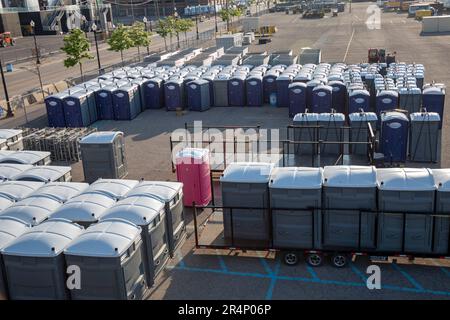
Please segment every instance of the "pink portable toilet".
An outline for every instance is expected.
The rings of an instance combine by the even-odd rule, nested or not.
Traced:
[[[207,149],[191,148],[185,148],[176,154],[176,164],[177,180],[183,183],[183,204],[186,206],[192,206],[194,201],[196,205],[203,206],[209,204],[212,198],[210,176],[209,152]]]

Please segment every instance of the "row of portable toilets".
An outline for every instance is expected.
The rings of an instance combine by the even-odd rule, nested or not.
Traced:
[[[56,127],[69,127],[86,126],[98,120],[131,120],[144,110],[163,108],[170,110],[188,109],[195,111],[202,111],[214,106],[261,106],[267,103],[288,108],[290,117],[307,109],[311,112],[322,113],[334,110],[346,114],[361,111],[374,112],[379,116],[382,112],[400,107],[411,113],[420,111],[424,106],[428,111],[439,113],[442,119],[445,97],[445,86],[441,84],[423,84],[424,72],[422,65],[392,64],[388,67],[382,64],[373,64],[347,65],[342,63],[332,64],[323,63],[318,65],[313,64],[299,65],[262,65],[255,67],[250,65],[228,66],[217,65],[197,67],[193,66],[175,67],[149,65],[145,67],[128,67],[106,74],[60,93],[47,97],[46,103],[49,126]]]
[[[384,161],[391,162],[404,162],[408,159],[417,162],[437,162],[439,155],[439,147],[441,140],[441,119],[438,113],[432,112],[417,112],[410,114],[398,111],[388,111],[382,112],[379,118],[375,112],[358,112],[350,114],[347,118],[341,113],[298,113],[293,117],[294,133],[294,141],[304,143],[295,145],[297,155],[319,154],[337,156],[344,153],[343,145],[347,142],[359,142],[360,144],[349,144],[349,154],[363,156],[369,155],[369,145],[364,143],[369,141],[369,123],[374,134],[379,140],[378,148],[373,151],[383,154]],[[315,142],[320,140],[325,142],[318,147]]]
[[[143,181],[112,179],[100,179],[92,184],[67,182],[51,182],[7,181],[0,183],[0,199],[10,199],[11,203],[0,210],[0,299],[141,299],[145,297],[148,287],[152,286],[155,278],[161,271],[185,238],[185,226],[182,184],[177,182]],[[65,283],[74,269],[79,270],[80,282],[69,288]]]
[[[272,163],[233,163],[227,167],[220,180],[222,192],[222,204],[224,208],[224,233],[227,243],[240,247],[257,247],[300,250],[341,250],[355,252],[378,252],[397,254],[434,254],[444,256],[449,255],[450,205],[450,169],[394,168],[379,169],[369,166],[331,166],[322,168],[280,167],[274,168]]]

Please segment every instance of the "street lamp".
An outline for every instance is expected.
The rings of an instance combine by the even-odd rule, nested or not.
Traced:
[[[196,25],[196,39],[199,40],[199,33],[198,18],[198,13],[195,17]]]
[[[37,41],[35,33],[35,23],[32,19],[30,22],[30,26],[32,30],[33,33],[34,43],[36,54],[36,64],[40,64],[39,49],[38,51]]]
[[[143,22],[145,25],[145,31],[148,32],[147,28],[147,24],[148,20],[144,15]],[[150,54],[149,45],[149,41],[147,44],[147,53],[148,55]],[[148,33],[147,36],[148,38]]]
[[[5,98],[7,105],[7,112],[6,117],[13,117],[14,115],[11,106],[7,89],[6,81],[3,69],[3,67],[1,59],[0,60],[0,71],[3,84],[4,94],[5,94]]]
[[[217,34],[218,30],[217,17],[217,9],[216,0],[214,0],[214,11],[215,27],[215,31]]]
[[[96,48],[97,59],[98,65],[98,69],[100,73],[101,71],[101,65],[99,51],[98,47],[98,43],[96,34],[97,26],[94,22],[91,27],[92,32],[93,30],[94,35],[94,39]]]

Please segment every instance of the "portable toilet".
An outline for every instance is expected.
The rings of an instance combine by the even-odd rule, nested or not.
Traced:
[[[213,74],[209,75],[204,75],[203,74],[202,79],[208,81],[209,85],[209,93],[210,105],[211,107],[215,105],[214,98],[214,83],[215,75]]]
[[[378,116],[383,112],[395,109],[398,107],[398,94],[396,91],[388,90],[382,90],[377,93],[376,98],[376,112]]]
[[[277,77],[276,82],[277,105],[277,107],[289,107],[289,86],[292,82],[293,78],[292,75],[288,74],[282,74]]]
[[[371,249],[375,249],[375,223],[377,204],[377,190],[376,169],[372,166],[325,166],[323,173],[323,183],[322,226],[323,246],[327,248],[346,248],[352,250],[359,250],[362,248]]]
[[[295,82],[290,84],[288,88],[289,90],[289,117],[293,118],[296,114],[300,113],[304,113],[306,110],[306,84],[301,82]]]
[[[306,83],[307,87],[306,96],[306,104],[307,108],[311,110],[311,109],[313,105],[313,89],[318,86],[321,85],[322,85],[322,81],[321,81],[317,79],[312,79]]]
[[[19,201],[25,198],[44,185],[44,183],[40,182],[13,181],[7,181],[0,184],[0,196],[10,199],[15,202]]]
[[[450,212],[450,169],[432,169],[432,172],[436,188],[436,195],[435,212],[438,216],[433,217],[435,223],[434,230],[434,242],[433,253],[449,256],[450,254],[449,238],[450,226],[450,216],[448,216],[448,212]]]
[[[50,215],[50,219],[59,218],[66,219],[83,226],[87,227],[97,222],[104,213],[110,208],[116,204],[116,200],[108,195],[97,192],[83,192],[83,193],[73,197],[56,210]]]
[[[44,196],[54,198],[59,201],[63,203],[67,202],[70,199],[78,195],[89,187],[89,184],[85,183],[71,182],[49,182],[44,185],[37,190],[31,195],[36,196]]]
[[[51,157],[50,159],[51,154],[50,152],[42,151],[23,150],[21,151],[8,151],[12,152],[0,158],[0,163],[20,164],[37,165],[47,165],[51,163]]]
[[[294,116],[293,120],[294,130],[294,142],[306,142],[304,143],[295,145],[296,154],[302,155],[303,154],[316,154],[318,149],[316,143],[319,138],[319,130],[318,125],[319,115],[316,113],[299,113]]]
[[[325,85],[319,85],[315,87],[314,87],[312,91],[312,104],[311,108],[312,112],[321,113],[331,112],[332,106],[332,96],[333,88],[329,86]]]
[[[56,93],[52,95],[45,98],[46,110],[48,122],[48,127],[65,127],[66,125],[63,106],[63,99],[69,95],[67,91]]]
[[[72,178],[71,173],[71,166],[33,166],[33,167],[17,175],[12,178],[13,180],[24,181],[30,181],[53,182],[57,181],[62,182],[70,182]]]
[[[14,240],[22,234],[30,229],[31,226],[19,219],[8,217],[0,217],[0,252]],[[7,281],[5,271],[3,267],[4,265],[1,253],[0,256],[0,300],[7,300],[8,298]]]
[[[378,220],[378,232],[377,249],[382,252],[411,253],[423,254],[432,252],[433,224],[433,217],[430,215],[434,212],[435,200],[435,185],[431,170],[423,168],[386,168],[377,170],[378,200],[379,213]]]
[[[96,181],[99,178],[106,178],[119,179],[123,178],[128,174],[127,163],[125,153],[124,139],[123,132],[117,131],[99,131],[90,134],[84,137],[80,141],[80,147],[85,181],[89,183]]]
[[[407,110],[409,114],[420,111],[422,106],[422,94],[421,89],[417,88],[407,88],[403,87],[405,88],[399,88],[399,108],[403,110]]]
[[[405,162],[407,157],[407,153],[409,129],[409,120],[405,114],[398,112],[387,112],[381,114],[381,127],[380,150],[384,155],[385,161],[401,162]]]
[[[429,112],[435,112],[439,114],[441,120],[441,124],[440,128],[442,128],[443,115],[444,111],[445,99],[445,87],[441,86],[432,86],[424,89],[422,93],[422,104],[425,109]]]
[[[130,81],[132,84],[136,84],[138,86],[139,102],[139,109],[138,113],[142,112],[145,108],[146,110],[145,91],[145,86],[147,82],[148,79],[140,76]]]
[[[328,84],[332,89],[332,108],[337,111],[337,112],[346,114],[346,108],[347,92],[347,88],[343,82],[341,81],[336,80],[334,81],[329,81]]]
[[[410,127],[409,148],[410,160],[414,161],[438,162],[438,152],[440,140],[440,117],[438,113],[432,112],[419,112],[410,114]]]
[[[71,295],[72,300],[110,300],[114,299],[123,300],[142,300],[146,293],[146,285],[143,261],[143,255],[141,235],[141,228],[123,219],[110,219],[93,225],[86,230],[64,250],[66,265],[77,265],[81,271],[81,290],[72,290]]]
[[[89,186],[89,188],[84,192],[98,192],[107,195],[113,199],[120,200],[126,197],[127,193],[131,190],[138,184],[138,180],[118,179],[106,179],[100,178]]]
[[[270,178],[269,186],[270,200],[270,206],[272,210],[273,248],[309,249],[313,248],[320,249],[320,242],[320,213],[316,210],[321,207],[323,172],[322,168],[294,167],[278,167],[273,169]]]
[[[78,91],[65,97],[63,100],[64,101],[63,106],[66,124],[67,127],[85,127],[89,126],[92,122],[90,116],[90,94],[85,91]]]
[[[279,74],[278,72],[273,72],[269,70],[263,77],[263,99],[264,103],[269,103],[271,94],[277,93],[277,89],[276,80]]]
[[[131,120],[135,118],[139,114],[141,109],[140,103],[139,88],[137,84],[130,84],[117,88],[113,93],[113,104],[114,114],[115,120]]]
[[[221,73],[213,80],[214,96],[214,106],[219,107],[227,107],[229,106],[228,95],[228,81],[231,77],[231,75],[229,74],[225,74]]]
[[[1,163],[0,164],[0,180],[10,180],[15,176],[33,167],[32,165],[22,164]]]
[[[100,120],[114,120],[113,96],[114,91],[118,89],[118,87],[114,85],[106,86],[100,89],[95,92],[96,103],[98,111],[98,116]]]
[[[185,109],[184,84],[183,79],[177,79],[173,79],[166,81],[164,85],[165,101],[166,109],[169,111],[174,111],[178,109]]]
[[[247,105],[250,106],[262,106],[264,102],[263,99],[263,80],[262,76],[258,75],[252,75],[254,76],[249,76],[246,80],[246,95]]]
[[[369,129],[368,124],[370,124],[372,132],[375,136],[376,132],[376,126],[378,119],[377,115],[373,112],[359,112],[357,113],[353,113],[349,115],[350,131],[350,142],[368,142],[369,133]],[[356,155],[362,155],[366,156],[369,152],[369,144],[349,144],[349,153]]]
[[[146,109],[159,109],[164,107],[164,79],[157,77],[147,80],[144,84],[144,100],[145,104],[144,105]]]
[[[186,87],[187,101],[187,105],[190,111],[204,111],[210,108],[211,105],[210,100],[210,94],[209,83],[207,80],[200,79],[189,82]]]
[[[184,148],[176,154],[175,160],[176,164],[177,181],[182,182],[183,184],[183,201],[185,206],[192,206],[194,202],[198,206],[205,206],[211,201],[212,197],[209,156],[209,152],[207,149],[191,148]]]
[[[95,87],[90,87],[86,89],[85,90],[86,94],[88,103],[89,110],[89,114],[90,122],[91,124],[99,120],[98,111],[96,103],[95,90],[99,89]]]
[[[101,218],[101,221],[116,218],[122,219],[130,222],[140,227],[142,231],[141,236],[143,244],[143,259],[147,283],[149,287],[152,286],[156,277],[165,266],[169,257],[169,252],[165,212],[165,204],[156,197],[141,195],[130,196],[120,201],[106,212]]]
[[[229,106],[246,106],[246,78],[245,74],[238,73],[232,76],[228,81],[228,102]]]
[[[348,114],[349,114],[362,111],[366,112],[370,112],[370,94],[367,90],[361,89],[356,89],[358,90],[353,90],[349,91],[348,96]]]
[[[341,143],[344,142],[344,133],[342,128],[345,126],[345,115],[340,113],[322,113],[318,115],[318,125],[320,126],[319,133],[320,140],[330,143],[325,143],[321,145],[320,150],[321,154],[327,154],[338,155],[344,153],[344,145]]]
[[[66,220],[60,219],[48,221],[30,229],[18,237],[5,247],[2,252],[5,268],[5,273],[8,281],[9,295],[12,300],[28,300],[35,299],[42,300],[46,299],[53,300],[68,300],[70,295],[66,286],[66,264],[64,260],[63,251],[70,242],[82,233],[83,228]],[[84,274],[81,279],[88,275]]]
[[[269,197],[268,183],[274,165],[270,163],[254,162],[242,163],[236,162],[230,164],[224,171],[220,181],[222,192],[222,204],[224,208],[224,233],[226,241],[231,241],[231,245],[249,244],[257,247],[261,246],[266,247],[270,244]]]
[[[186,230],[183,200],[183,184],[179,182],[157,181],[141,181],[138,185],[131,190],[127,195],[128,197],[142,195],[156,197],[165,203],[165,214],[168,239],[170,255],[173,256],[175,251],[182,242],[186,235]]]

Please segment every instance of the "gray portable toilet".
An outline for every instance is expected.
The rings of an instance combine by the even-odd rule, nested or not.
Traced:
[[[386,252],[432,253],[432,240],[433,220],[431,215],[434,211],[435,197],[435,183],[430,169],[420,168],[385,168],[377,170],[378,200],[378,206],[379,208],[377,250]]]
[[[83,226],[87,227],[97,222],[104,213],[110,208],[116,204],[116,200],[113,198],[105,194],[97,192],[85,192],[72,198],[65,203],[51,214],[50,219],[59,218],[66,219]]]
[[[20,164],[0,163],[0,180],[10,180],[15,176],[33,167],[32,165]]]
[[[33,299],[44,300],[64,300],[69,298],[69,293],[66,284],[66,265],[64,260],[63,251],[68,244],[82,233],[83,228],[66,220],[60,219],[48,221],[30,229],[14,240],[2,250],[10,298],[13,300],[29,300]]]
[[[90,117],[91,115],[91,109],[90,105],[91,97],[94,94],[84,89],[83,90],[74,92],[64,98],[63,99],[63,106],[65,121],[67,127],[88,127],[92,122]]]
[[[16,181],[15,181],[7,181],[0,184],[0,196],[8,198],[14,201],[19,201],[30,195],[39,188],[45,184],[41,182]]]
[[[323,188],[322,245],[327,248],[340,248],[356,250],[365,249],[375,249],[375,219],[376,215],[373,211],[377,209],[376,169],[372,166],[325,166],[323,173]]]
[[[450,208],[450,169],[432,169],[432,172],[436,188],[436,195],[435,212],[437,216],[434,217],[434,242],[433,253],[438,254],[442,254],[448,256],[450,255],[449,239],[450,225],[450,214],[449,216]]]
[[[114,120],[131,120],[135,118],[142,110],[141,106],[140,93],[139,85],[132,83],[128,83],[128,84],[120,87],[113,92],[112,98],[114,114]]]
[[[147,195],[156,197],[165,203],[166,222],[170,254],[173,257],[174,252],[186,237],[186,228],[183,201],[183,184],[179,182],[159,181],[140,181],[127,195],[127,197],[142,195]]]
[[[315,113],[299,113],[294,116],[293,121],[293,125],[297,127],[294,130],[294,141],[301,142],[317,142],[319,138],[319,134],[318,123],[319,114]],[[318,149],[316,144],[313,143],[309,144],[299,144],[295,145],[295,149],[297,154],[316,154]]]
[[[131,190],[138,184],[138,180],[120,179],[99,179],[91,184],[89,188],[84,192],[99,192],[107,195],[112,198],[119,200],[123,199],[127,194]]]
[[[30,181],[53,182],[57,181],[60,182],[70,182],[72,178],[71,173],[71,166],[33,166],[33,167],[17,175],[12,178],[13,180],[22,181]]]
[[[402,87],[404,88],[399,88],[399,108],[403,110],[407,110],[409,114],[417,112],[419,112],[421,108],[422,104],[422,93],[420,88],[410,88]]]
[[[419,112],[410,114],[410,127],[409,148],[410,160],[414,161],[438,162],[438,153],[440,138],[440,117],[438,113],[434,112]]]
[[[231,75],[229,74],[225,74],[221,73],[213,80],[214,96],[214,105],[218,107],[227,107],[229,106],[228,99],[228,80],[230,79]]]
[[[113,218],[120,218],[135,224],[142,229],[141,238],[142,238],[144,255],[144,265],[148,287],[152,286],[156,277],[164,268],[170,255],[169,252],[165,212],[165,203],[155,197],[146,195],[137,195],[135,196],[130,196],[120,201],[106,212],[101,218],[101,221]]]
[[[204,111],[210,108],[211,105],[210,100],[210,85],[208,81],[203,79],[197,79],[186,84],[187,104],[189,110],[194,111]]]
[[[0,129],[0,139],[5,139],[9,150],[17,151],[18,150],[23,150],[24,146],[23,145],[23,130],[19,129]]]
[[[270,206],[272,210],[272,224],[273,244],[274,248],[284,248],[303,249],[320,248],[320,213],[318,210],[321,206],[323,172],[321,168],[294,167],[278,167],[273,169],[270,178],[269,186],[270,198]]]
[[[0,252],[9,244],[15,239],[19,236],[31,228],[29,225],[19,219],[8,217],[0,217]],[[5,273],[4,269],[4,265],[1,253],[0,256],[0,300],[7,300],[8,298],[7,282]]]
[[[236,162],[229,165],[224,171],[220,181],[222,192],[222,203],[224,207],[224,233],[226,241],[232,241],[232,245],[241,244],[251,244],[255,246],[267,247],[270,242],[269,199],[268,183],[274,164],[269,163],[253,162],[244,163]]]
[[[50,215],[62,205],[62,202],[59,201],[52,197],[44,196],[36,196],[32,195],[12,205],[0,213],[0,217],[13,217],[21,220],[30,225],[35,226],[41,223],[50,217]]]
[[[146,295],[146,285],[143,261],[141,233],[141,228],[125,220],[119,219],[109,219],[94,225],[85,230],[82,234],[65,249],[64,254],[67,265],[77,265],[81,271],[81,289],[71,291],[72,300],[116,300],[140,300]]]
[[[344,133],[342,129],[345,125],[345,115],[341,113],[322,113],[318,115],[318,125],[321,126],[319,130],[319,136],[321,141],[328,142],[344,142]],[[321,154],[329,154],[336,155],[343,154],[344,147],[343,144],[335,143],[326,143],[321,146],[320,151]]]
[[[119,179],[123,178],[128,174],[127,163],[125,154],[124,139],[123,132],[117,131],[100,131],[89,134],[80,140],[80,145],[85,181],[90,183],[95,181],[99,178],[106,178]]]
[[[376,127],[378,119],[377,115],[373,112],[357,112],[349,115],[350,128],[350,142],[368,142],[369,131],[368,124],[371,124],[372,133],[376,135]],[[368,155],[369,150],[369,145],[359,144],[350,144],[349,149],[350,153],[356,155]]]
[[[28,164],[33,165],[47,165],[51,163],[51,157],[50,159],[51,154],[50,152],[42,151],[22,150],[24,151],[15,151],[4,156],[0,158],[0,163]]]
[[[32,194],[34,196],[43,196],[52,197],[63,203],[67,202],[70,199],[78,195],[85,190],[90,186],[86,183],[68,182],[50,182],[47,183]]]

